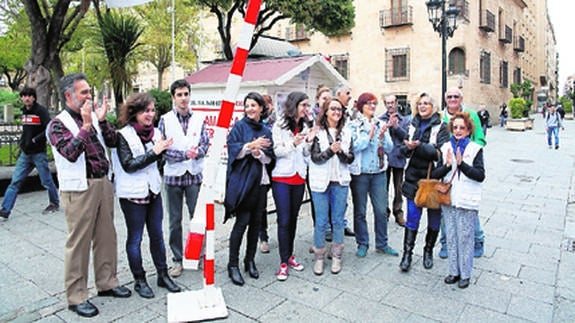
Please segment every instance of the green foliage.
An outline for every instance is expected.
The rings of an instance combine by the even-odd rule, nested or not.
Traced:
[[[563,108],[566,113],[573,113],[573,103],[570,97],[565,95],[559,98],[559,102],[560,101]]]
[[[274,25],[281,20],[290,19],[292,23],[301,23],[311,30],[317,30],[329,36],[343,35],[349,33],[354,26],[355,10],[352,0],[325,1],[311,0],[268,0],[262,2],[261,10],[256,23],[255,33],[252,39],[252,47],[256,44],[259,37],[267,31],[271,30]],[[186,3],[199,6],[215,15],[218,19],[218,31],[222,45],[222,50],[225,59],[229,60],[233,59],[233,53],[231,47],[233,16],[238,12],[244,17],[248,1],[244,0],[187,0]]]
[[[149,91],[149,94],[154,97],[155,101],[156,115],[157,117],[155,121],[156,125],[159,120],[159,117],[172,109],[172,99],[169,90],[161,90],[156,88]]]
[[[123,102],[123,96],[131,87],[131,83],[132,75],[136,72],[129,69],[130,63],[136,54],[136,49],[142,44],[138,40],[143,31],[137,18],[131,15],[113,12],[109,11],[101,15],[98,20],[100,29],[101,37],[98,42],[99,46],[105,50],[108,61],[109,70],[115,97],[115,101],[117,109]]]
[[[511,98],[508,104],[509,109],[510,107],[511,114],[511,118],[514,119],[518,119],[523,117],[524,116],[524,112],[527,105],[525,99],[521,98]]]
[[[142,59],[149,62],[155,67],[158,72],[158,87],[163,89],[162,80],[165,71],[171,66],[172,60],[172,43],[171,32],[172,18],[168,8],[171,7],[172,0],[156,0],[141,6],[135,6],[134,10],[138,15],[144,29],[141,39],[144,44],[142,54]],[[174,14],[175,22],[175,57],[178,64],[185,69],[189,70],[193,69],[196,65],[195,44],[198,43],[197,38],[197,34],[199,30],[198,19],[193,19],[198,16],[198,11],[196,7],[184,5],[184,0],[175,0],[175,6],[177,9]]]
[[[29,22],[22,16],[15,20],[13,20],[19,22],[10,26],[5,34],[0,37],[0,61],[0,73],[4,75],[8,81],[8,86],[14,90],[18,90],[27,76],[24,66],[29,56],[31,49],[30,31]]]
[[[20,101],[19,98],[19,93],[14,91],[7,91],[9,90],[0,89],[0,106],[3,106],[7,104],[11,104],[14,105],[15,103]]]

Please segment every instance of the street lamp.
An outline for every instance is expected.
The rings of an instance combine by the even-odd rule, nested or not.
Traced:
[[[442,91],[441,95],[442,109],[444,109],[446,105],[444,96],[447,89],[447,69],[446,64],[447,60],[446,53],[447,38],[452,37],[457,27],[457,16],[461,13],[459,9],[451,5],[446,9],[446,0],[430,0],[426,2],[430,22],[432,25],[434,30],[439,33],[439,34],[442,39]]]

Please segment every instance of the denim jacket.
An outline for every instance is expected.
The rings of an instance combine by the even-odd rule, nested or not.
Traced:
[[[378,135],[383,124],[383,122],[376,118],[372,118],[371,122],[366,118],[362,116],[350,123],[349,127],[351,131],[355,160],[350,169],[353,175],[357,175],[361,173],[366,174],[376,174],[387,170],[387,154],[391,151],[393,144],[388,130],[385,133],[383,139],[380,140]],[[383,161],[381,164],[378,155],[378,149],[381,144],[385,153],[383,156]],[[373,122],[376,122],[377,126],[374,136],[370,139],[369,135]]]

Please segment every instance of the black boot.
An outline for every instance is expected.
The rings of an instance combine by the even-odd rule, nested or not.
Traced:
[[[404,247],[402,259],[400,265],[401,270],[405,272],[409,271],[411,265],[413,249],[414,248],[417,232],[417,230],[412,230],[405,227],[404,236]]]
[[[425,239],[426,243],[424,248],[423,257],[423,265],[425,269],[431,269],[433,266],[433,249],[436,242],[438,236],[439,230],[434,230],[428,227],[426,237]]]
[[[159,270],[158,273],[157,285],[160,287],[166,288],[168,291],[173,293],[181,291],[180,287],[176,284],[173,281],[169,275],[167,269],[162,269],[164,270]]]
[[[145,273],[144,273],[140,275],[134,275],[135,282],[134,283],[134,289],[141,297],[146,298],[154,298],[154,294],[152,290],[148,284],[146,280]]]
[[[234,284],[240,286],[244,285],[244,280],[242,276],[238,266],[232,266],[228,265],[228,274],[230,278]]]
[[[255,265],[255,263],[253,260],[247,261],[248,260],[244,261],[245,268],[244,268],[246,272],[248,272],[250,277],[257,279],[259,278],[259,274],[258,270]]]

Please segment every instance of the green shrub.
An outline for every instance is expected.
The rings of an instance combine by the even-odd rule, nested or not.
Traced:
[[[525,99],[521,98],[512,98],[514,99],[510,99],[508,106],[509,106],[511,113],[511,118],[514,119],[518,119],[524,117],[524,112],[527,106],[526,103]]]
[[[157,89],[151,89],[149,92],[154,98],[156,102],[155,105],[156,111],[156,115],[155,126],[159,121],[159,117],[172,109],[172,98],[170,93],[167,89],[163,91],[156,88]]]
[[[573,111],[573,103],[571,99],[569,97],[565,96],[561,96],[559,99],[559,100],[561,103],[565,112],[568,113],[572,113]]]

